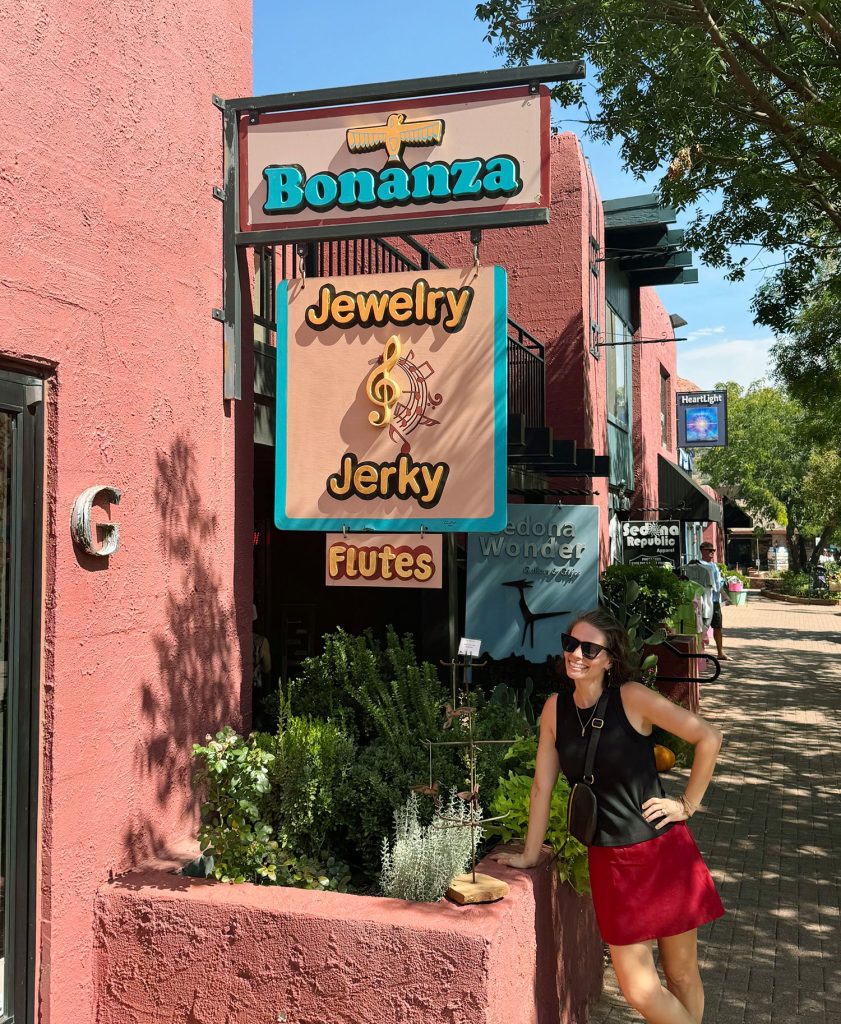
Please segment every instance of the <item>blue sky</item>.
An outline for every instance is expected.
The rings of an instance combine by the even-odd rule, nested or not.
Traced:
[[[420,8],[394,0],[313,0],[292,4],[285,0],[253,0],[253,91],[255,95],[475,71],[501,66],[503,61],[484,40],[484,25],[474,19],[472,0],[426,0]],[[745,385],[766,374],[771,332],[753,325],[749,303],[763,272],[751,268],[744,283],[728,283],[720,271],[702,266],[696,254],[694,262],[700,269],[698,285],[665,287],[660,293],[669,311],[680,313],[689,323],[677,333],[690,339],[678,344],[678,372],[706,388],[721,380],[735,380]],[[652,191],[652,181],[642,182],[622,171],[617,151],[583,138],[583,150],[591,161],[603,200]],[[564,130],[578,130],[573,120],[581,115],[570,111],[566,120],[558,108],[552,115]],[[413,8],[424,12],[420,22],[410,14]],[[679,217],[677,227],[686,223],[687,217]]]

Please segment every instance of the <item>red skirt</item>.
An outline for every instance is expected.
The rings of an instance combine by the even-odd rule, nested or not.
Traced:
[[[679,934],[694,929],[723,915],[724,909],[712,879],[689,829],[684,822],[679,822],[658,838],[627,846],[613,847],[589,847],[588,854],[591,889],[597,920],[604,941],[611,945],[626,945]]]

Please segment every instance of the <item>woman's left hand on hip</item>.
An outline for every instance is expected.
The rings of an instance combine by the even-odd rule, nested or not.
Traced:
[[[654,824],[655,829],[660,829],[668,823],[686,821],[688,816],[682,803],[678,800],[666,797],[656,797],[648,799],[642,806],[643,816],[647,822]]]

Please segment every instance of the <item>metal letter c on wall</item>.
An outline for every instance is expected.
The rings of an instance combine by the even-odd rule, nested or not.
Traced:
[[[115,553],[119,547],[119,523],[106,523],[99,526],[103,539],[102,544],[97,547],[93,541],[91,515],[94,502],[101,496],[113,504],[119,504],[121,497],[121,490],[107,485],[94,485],[81,493],[75,500],[71,515],[71,532],[73,540],[82,550],[91,555],[105,557]]]

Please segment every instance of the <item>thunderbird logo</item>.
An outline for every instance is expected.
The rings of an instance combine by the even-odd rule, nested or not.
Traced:
[[[389,115],[385,124],[347,129],[346,133],[347,147],[351,153],[362,153],[384,148],[388,154],[387,164],[403,164],[403,151],[406,146],[427,146],[440,144],[444,138],[445,122],[440,119],[409,121],[404,113]]]

